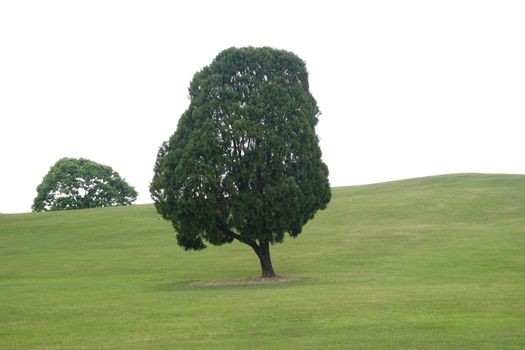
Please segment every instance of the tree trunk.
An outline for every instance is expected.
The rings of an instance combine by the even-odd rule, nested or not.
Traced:
[[[264,278],[272,278],[276,276],[272,264],[270,254],[269,242],[263,241],[256,245],[252,246],[258,257],[259,258],[262,272],[261,277]]]
[[[241,235],[232,231],[228,231],[229,235],[243,243],[251,247],[259,258],[262,272],[261,277],[264,278],[271,278],[276,277],[272,264],[270,254],[270,243],[267,241],[258,241],[260,242],[243,239]]]

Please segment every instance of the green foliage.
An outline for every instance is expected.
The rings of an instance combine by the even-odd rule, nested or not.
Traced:
[[[220,53],[209,66],[195,74],[189,88],[190,106],[180,118],[177,129],[168,142],[164,143],[159,151],[150,190],[158,212],[173,223],[179,244],[186,249],[205,249],[204,240],[216,246],[231,242],[236,239],[253,247],[259,255],[257,243],[281,243],[286,233],[294,237],[300,233],[304,224],[320,209],[324,209],[331,198],[327,168],[321,159],[321,152],[315,130],[319,111],[315,100],[309,92],[308,76],[304,62],[292,53],[275,49],[274,48],[230,48]]]
[[[62,158],[53,165],[43,179],[42,183],[37,188],[37,195],[32,206],[33,211],[51,211],[69,209],[78,209],[124,205],[129,205],[137,198],[137,192],[121,178],[119,174],[110,167],[86,159]]]

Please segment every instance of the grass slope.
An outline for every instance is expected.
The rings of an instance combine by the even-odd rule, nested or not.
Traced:
[[[199,281],[247,279],[259,275],[258,261],[248,247],[241,244],[210,248],[202,252],[185,252],[177,246],[171,226],[158,217],[151,205],[35,214],[0,215],[0,349],[300,349],[525,349],[525,176],[460,174],[334,189],[332,202],[327,210],[319,213],[298,238],[272,248],[274,265],[278,274],[299,279],[284,283],[256,285],[220,285],[192,282]]]

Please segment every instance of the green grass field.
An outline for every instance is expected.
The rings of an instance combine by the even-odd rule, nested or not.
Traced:
[[[525,176],[460,174],[399,181],[381,184],[333,189],[333,199],[327,210],[320,212],[299,237],[272,247],[274,266],[278,274],[293,279],[288,282],[259,285],[205,285],[209,281],[250,279],[259,275],[259,261],[249,247],[238,243],[197,252],[186,252],[178,247],[170,224],[160,219],[151,205],[33,214],[0,215],[0,349],[463,349],[525,349]]]

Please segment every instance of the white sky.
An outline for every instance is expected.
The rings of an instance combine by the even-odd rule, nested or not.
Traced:
[[[525,115],[525,1],[491,1],[256,1],[37,1],[7,0],[0,3],[0,212],[29,212],[38,185],[51,166],[62,157],[83,157],[112,167],[140,192],[137,203],[151,202],[148,189],[158,148],[175,130],[178,118],[189,105],[187,88],[193,75],[224,49],[233,46],[270,46],[294,52],[306,61],[310,76],[310,88],[322,112],[318,128],[324,160],[329,167],[331,184],[335,186],[359,184],[428,175],[459,172],[525,173],[523,122]]]

